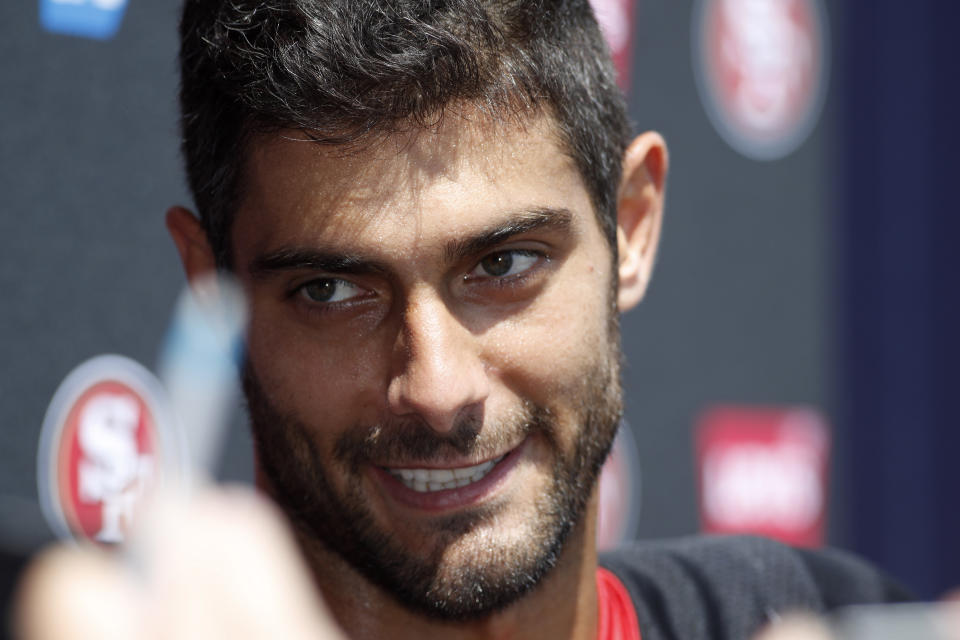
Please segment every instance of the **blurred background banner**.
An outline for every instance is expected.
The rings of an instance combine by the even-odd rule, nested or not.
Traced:
[[[119,29],[128,0],[40,0],[40,21],[44,28],[53,33],[59,33],[99,39],[108,39],[114,36]]]
[[[816,411],[800,408],[715,407],[707,411],[698,421],[696,439],[701,521],[704,532],[718,534],[749,534],[766,536],[794,546],[820,547],[825,541],[830,435],[827,427]]]
[[[956,192],[960,102],[957,84],[959,4],[932,0],[905,3],[888,0],[742,0],[715,4],[740,10],[719,33],[734,47],[736,65],[718,68],[757,71],[754,96],[798,95],[794,131],[774,152],[748,152],[718,123],[697,68],[723,62],[697,39],[705,0],[606,0],[603,21],[613,44],[635,129],[663,131],[672,152],[667,215],[655,278],[645,302],[622,320],[627,414],[644,480],[636,535],[648,539],[700,531],[694,425],[709,407],[811,407],[832,427],[832,452],[826,542],[863,553],[928,598],[960,582],[960,526],[957,410],[960,352],[958,295],[960,218]],[[59,383],[74,366],[99,353],[122,353],[152,368],[183,277],[162,219],[169,204],[190,204],[178,154],[176,99],[177,2],[146,0],[25,0],[0,3],[0,192],[0,363],[0,430],[0,557],[21,557],[49,536],[37,503],[35,452],[45,409]],[[252,464],[250,437],[239,423],[231,436],[221,476],[249,482]]]

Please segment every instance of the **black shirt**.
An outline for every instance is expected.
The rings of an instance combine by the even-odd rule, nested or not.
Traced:
[[[869,564],[849,554],[835,550],[798,550],[767,539],[747,537],[693,537],[661,542],[637,542],[616,551],[601,555],[600,564],[615,574],[627,588],[635,607],[643,640],[747,640],[766,624],[784,613],[795,611],[824,613],[845,605],[898,602],[911,599],[907,592]]]

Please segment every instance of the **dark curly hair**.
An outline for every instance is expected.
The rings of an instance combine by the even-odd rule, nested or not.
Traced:
[[[446,107],[455,102],[473,103],[497,121],[533,110],[545,111],[553,119],[562,144],[583,177],[605,235],[615,250],[616,200],[622,157],[631,135],[622,94],[616,84],[609,53],[587,0],[185,0],[180,27],[182,142],[190,188],[217,259],[223,267],[231,264],[229,233],[234,210],[242,195],[242,177],[246,146],[252,135],[287,128],[300,129],[321,145],[351,145],[414,127],[428,127],[439,122]]]

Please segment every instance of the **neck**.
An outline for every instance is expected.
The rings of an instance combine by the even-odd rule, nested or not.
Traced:
[[[314,541],[298,536],[319,587],[336,619],[350,637],[358,640],[389,637],[399,639],[443,638],[447,640],[511,639],[545,639],[594,640],[597,628],[596,555],[596,491],[582,520],[570,534],[557,564],[533,590],[511,606],[481,619],[465,622],[449,622],[432,619],[402,607],[387,593],[367,580],[338,556]]]

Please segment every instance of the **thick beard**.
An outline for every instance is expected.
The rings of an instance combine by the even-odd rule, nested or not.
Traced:
[[[480,435],[480,420],[465,417],[448,437],[441,437],[421,422],[404,421],[349,430],[335,445],[332,463],[349,479],[343,492],[336,491],[310,434],[312,429],[300,419],[275,407],[249,365],[244,373],[244,384],[260,468],[271,486],[273,495],[301,535],[330,549],[407,608],[438,620],[463,621],[481,618],[511,605],[537,585],[558,561],[571,530],[581,520],[604,461],[613,443],[622,410],[618,350],[615,337],[609,349],[579,381],[577,391],[563,397],[574,398],[578,429],[572,450],[562,451],[557,436],[561,429],[549,408],[529,403],[501,423],[484,427],[484,439]],[[428,460],[455,451],[460,455],[494,452],[505,442],[517,442],[524,435],[538,436],[554,454],[552,485],[528,521],[538,523],[531,529],[536,533],[522,544],[505,549],[476,548],[459,567],[444,566],[445,549],[495,515],[482,510],[432,519],[427,533],[435,545],[426,558],[415,557],[378,526],[365,503],[360,480],[360,466],[373,460],[403,459]]]

